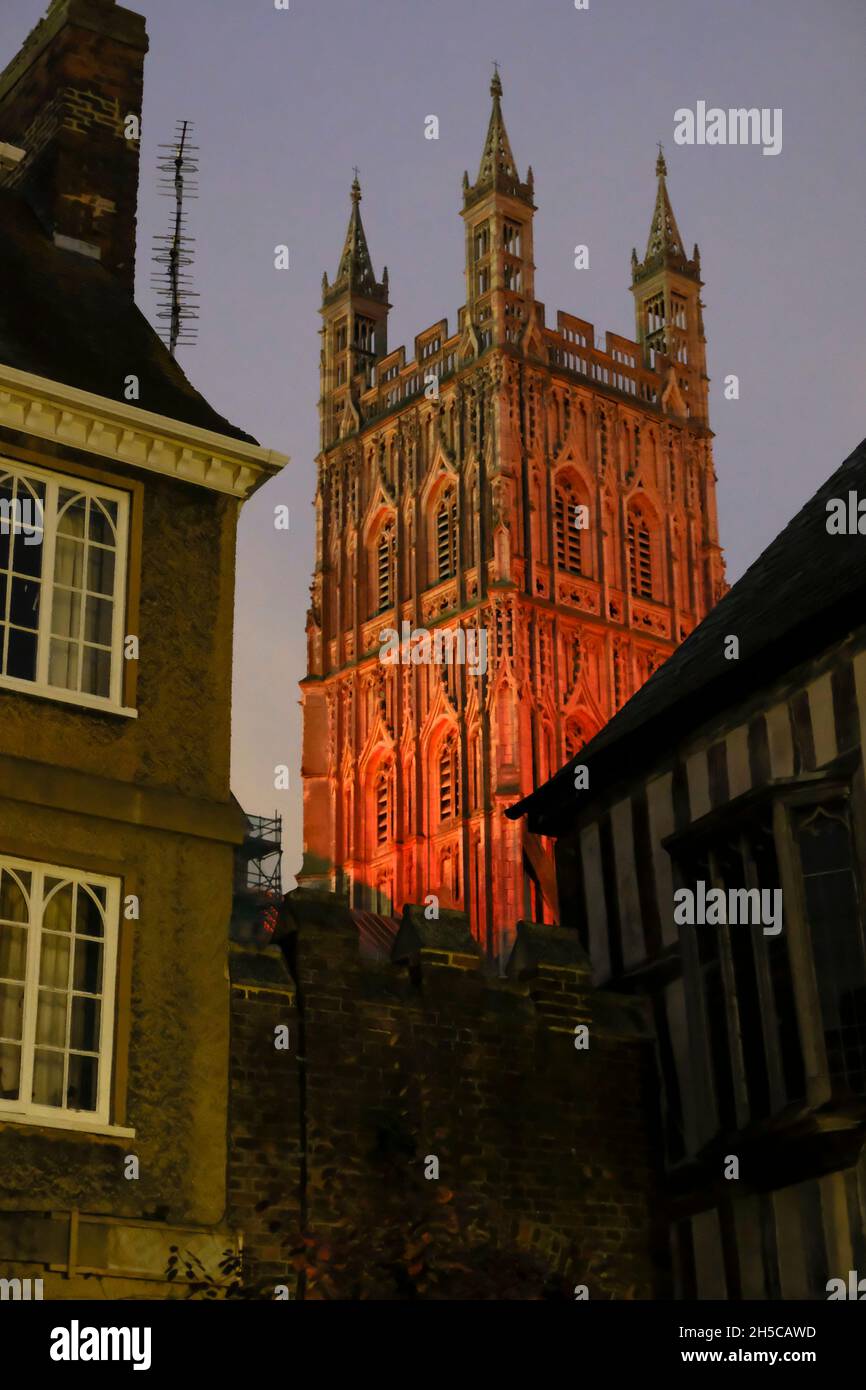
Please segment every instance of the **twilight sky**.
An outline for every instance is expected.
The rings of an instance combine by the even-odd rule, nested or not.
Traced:
[[[389,266],[392,304],[388,346],[395,348],[446,315],[452,332],[463,300],[461,182],[464,167],[475,177],[489,114],[491,61],[500,63],[505,120],[519,169],[534,168],[536,291],[552,324],[560,307],[608,330],[634,337],[629,258],[632,246],[644,253],[654,199],[656,142],[665,144],[672,203],[688,253],[696,240],[701,248],[721,537],[733,581],[866,432],[866,339],[862,262],[866,224],[865,0],[590,0],[587,12],[565,0],[292,0],[288,13],[264,0],[128,0],[147,20],[151,46],[146,66],[137,302],[153,317],[149,257],[154,233],[166,230],[169,204],[156,197],[156,145],[171,139],[176,118],[192,119],[201,149],[200,199],[190,206],[190,229],[198,238],[195,283],[202,297],[198,345],[180,354],[186,373],[215,407],[267,446],[292,456],[287,469],[242,510],[239,539],[235,659],[233,787],[248,811],[284,814],[284,878],[288,888],[301,857],[300,724],[297,683],[306,669],[304,624],[313,556],[321,271],[335,274],[348,216],[352,165],[360,167],[364,220],[375,270]],[[755,147],[674,145],[674,112],[703,100],[708,106],[782,108],[783,148],[775,158]],[[4,0],[0,12],[0,59],[4,65],[47,7],[47,0]],[[291,532],[273,531],[273,505],[291,506]],[[273,790],[274,764],[291,766],[291,791]],[[275,271],[273,249],[280,242],[290,246],[290,270]],[[724,401],[723,378],[739,375],[740,400]],[[588,244],[591,268],[575,271],[573,247]],[[424,139],[424,119],[439,116],[440,140]]]

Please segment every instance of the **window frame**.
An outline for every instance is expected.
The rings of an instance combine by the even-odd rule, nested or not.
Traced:
[[[640,601],[657,601],[656,558],[654,551],[655,529],[642,511],[629,507],[626,524],[626,552],[627,570],[625,587],[633,599]]]
[[[866,807],[859,785],[862,775],[859,752],[845,754],[818,772],[778,779],[750,790],[663,840],[662,845],[672,859],[675,887],[689,886],[682,872],[682,861],[695,847],[746,825],[755,809],[769,808],[784,911],[784,932],[804,1076],[803,1096],[799,1101],[787,1095],[778,1016],[770,1039],[771,1019],[763,1006],[773,998],[768,940],[759,932],[756,960],[770,1089],[770,1114],[766,1122],[751,1117],[739,1038],[739,996],[727,987],[732,975],[727,928],[720,935],[729,1041],[738,1124],[777,1124],[783,1115],[810,1112],[833,1100],[834,1088],[828,1064],[823,1015],[793,811],[843,799],[848,806],[852,847],[852,871],[861,903],[863,899],[863,866],[857,856]],[[702,999],[693,998],[695,991],[687,990],[693,1058],[700,1057],[704,1077],[703,1098],[695,1102],[697,1123],[706,1141],[721,1133],[714,1075],[709,1054],[709,1033]],[[692,928],[684,928],[680,935],[683,976],[695,982],[699,973]],[[747,886],[757,886],[757,881],[748,876]],[[713,1100],[706,1104],[706,1090]]]
[[[560,479],[554,483],[554,561],[558,572],[574,577],[587,577],[584,567],[585,560],[582,530],[576,526],[575,508],[579,505],[576,490],[568,479]]]
[[[135,1132],[112,1124],[117,1043],[119,991],[118,970],[120,954],[122,884],[120,878],[69,866],[0,853],[0,868],[31,875],[31,919],[28,923],[22,1017],[20,1086],[18,1099],[0,1098],[0,1121],[64,1129],[130,1134]],[[56,876],[65,882],[104,888],[106,892],[104,927],[98,1058],[99,1069],[97,1103],[95,1110],[79,1110],[36,1103],[31,1099],[36,1045],[36,1023],[45,899],[45,879]],[[35,898],[39,911],[38,920],[32,910]],[[74,990],[69,989],[66,996],[71,1000]],[[72,926],[70,940],[76,935]],[[63,1053],[70,1052],[67,1042]],[[20,1097],[25,1090],[28,1098]]]
[[[388,764],[381,764],[373,782],[373,843],[377,852],[387,847],[394,840],[393,795],[393,768]]]
[[[380,528],[375,546],[376,609],[373,616],[378,616],[391,610],[396,605],[397,576],[396,525],[393,517],[386,520]]]
[[[436,499],[433,516],[434,541],[436,565],[436,584],[449,582],[456,578],[459,570],[459,522],[457,488],[451,483],[444,488]],[[447,571],[443,573],[443,558]]]
[[[56,472],[5,456],[0,456],[0,475],[36,480],[44,483],[46,494],[43,516],[42,563],[39,579],[41,587],[36,652],[36,677],[32,680],[0,673],[0,689],[58,701],[89,709],[101,710],[136,718],[137,711],[124,705],[125,665],[123,650],[126,633],[132,541],[132,492],[74,473]],[[59,498],[62,489],[117,505],[117,535],[113,550],[115,563],[110,658],[110,694],[103,696],[51,684],[48,678],[56,581],[54,576]]]
[[[859,903],[864,903],[863,864],[857,853],[863,842],[863,810],[858,784],[862,777],[858,752],[844,755],[831,767],[811,775],[807,774],[779,793],[774,804],[774,829],[787,918],[792,924],[790,955],[807,1079],[806,1095],[810,1107],[818,1107],[834,1099],[834,1085],[828,1061],[822,1005],[805,892],[805,884],[794,821],[793,811],[843,799],[847,803],[851,844],[851,868]]]
[[[460,741],[457,732],[453,730],[445,735],[439,747],[437,761],[437,821],[440,826],[447,825],[462,818],[462,802],[460,782],[461,771],[460,758]],[[447,809],[445,809],[445,796],[446,780],[445,773],[447,773]]]

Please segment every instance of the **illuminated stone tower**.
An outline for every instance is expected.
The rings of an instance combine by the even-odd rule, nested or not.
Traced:
[[[669,202],[660,158],[658,195],[645,260],[632,259],[638,342],[608,333],[601,349],[591,324],[561,312],[553,329],[534,295],[532,170],[521,180],[504,126],[499,74],[491,85],[492,113],[476,181],[463,180],[467,297],[452,334],[445,319],[418,334],[412,359],[387,348],[388,280],[375,277],[361,219],[357,177],[345,245],[335,283],[323,282],[317,556],[308,621],[308,674],[302,683],[305,854],[300,883],[349,891],[353,907],[386,914],[429,896],[469,912],[475,933],[493,957],[503,955],[519,917],[556,920],[556,885],[547,845],[504,816],[503,809],[551,775],[600,728],[705,614],[725,587],[717,531],[697,253],[687,261]],[[382,659],[387,631],[405,631],[464,631],[486,640],[486,664]]]

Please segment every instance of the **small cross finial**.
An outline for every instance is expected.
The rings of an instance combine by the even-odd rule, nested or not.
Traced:
[[[353,171],[355,180],[357,183],[359,176],[359,170],[358,166],[353,166]],[[661,149],[661,146],[658,147]]]
[[[658,142],[658,146],[659,154],[657,159],[656,168],[657,176],[661,176],[666,174],[666,163],[664,157],[662,142]]]
[[[357,166],[353,166],[354,179],[351,190],[351,195],[353,203],[360,202],[361,194],[359,179],[359,170]]]
[[[491,94],[495,97],[502,95],[502,85],[499,73],[499,66],[498,61],[493,60],[494,74],[490,88]]]

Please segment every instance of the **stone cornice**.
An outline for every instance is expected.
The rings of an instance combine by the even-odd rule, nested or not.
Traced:
[[[120,463],[244,499],[287,464],[287,456],[219,434],[0,364],[0,425],[95,454]]]

